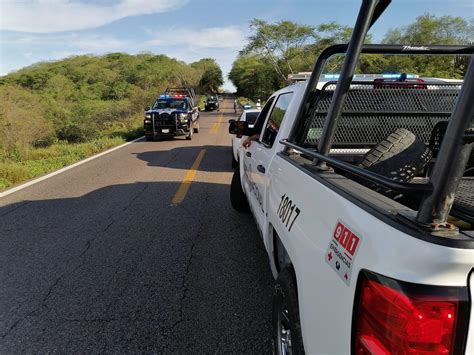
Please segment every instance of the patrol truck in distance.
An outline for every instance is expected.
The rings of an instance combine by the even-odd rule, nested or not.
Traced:
[[[153,140],[166,137],[185,136],[188,141],[192,139],[193,133],[199,133],[199,111],[196,102],[196,98],[192,89],[188,88],[169,88],[156,99],[152,106],[145,110],[144,126],[145,136],[147,140]]]
[[[273,94],[264,106],[254,128],[230,122],[229,133],[253,137],[249,147],[239,150],[239,164],[232,178],[230,193],[232,206],[240,212],[251,210],[262,237],[276,282],[273,297],[273,322],[274,350],[279,354],[474,354],[474,164],[472,152],[474,141],[474,46],[430,46],[363,45],[367,31],[390,4],[390,0],[364,0],[348,45],[335,45],[325,50],[317,60],[308,82],[291,85]],[[466,55],[472,57],[461,86],[459,82],[387,80],[383,81],[352,81],[360,53],[399,55]],[[345,58],[338,80],[319,84],[324,65],[333,54],[343,54]]]

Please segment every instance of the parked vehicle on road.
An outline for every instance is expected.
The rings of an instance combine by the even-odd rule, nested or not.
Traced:
[[[219,110],[219,103],[216,97],[212,96],[211,96],[207,98],[205,104],[205,111],[208,111]]]
[[[153,140],[165,137],[186,136],[186,139],[191,140],[194,133],[199,133],[199,111],[193,98],[182,93],[166,93],[159,96],[155,101],[151,107],[145,110],[144,126],[145,136],[147,140]]]
[[[257,119],[258,115],[260,114],[260,110],[255,109],[253,110],[244,110],[237,120],[231,119],[229,123],[235,122],[238,124],[242,124],[243,122],[247,122],[249,128],[253,128],[254,124]],[[232,167],[235,168],[238,166],[238,157],[239,155],[238,150],[243,148],[241,146],[242,135],[234,134],[236,135],[232,135],[231,141],[232,149]]]
[[[363,45],[367,31],[391,1],[364,0],[349,44],[332,46],[321,53],[308,82],[290,86],[274,93],[266,103],[253,128],[232,122],[229,127],[229,133],[253,137],[250,146],[239,153],[239,164],[233,176],[230,191],[231,205],[240,212],[251,211],[263,240],[276,281],[273,296],[274,350],[279,354],[474,354],[474,188],[472,147],[474,143],[474,67],[474,46],[439,46]],[[352,81],[360,53],[400,55],[468,55],[472,58],[463,83],[453,82],[397,80],[392,86],[388,81]],[[333,54],[345,53],[344,63],[337,81],[328,81],[321,87],[321,75],[324,65]]]

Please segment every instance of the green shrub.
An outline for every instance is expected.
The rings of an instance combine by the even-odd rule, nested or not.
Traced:
[[[56,133],[59,140],[63,140],[69,143],[80,143],[89,141],[97,137],[98,133],[93,127],[88,127],[84,125],[72,124],[68,124],[68,125],[60,128]]]
[[[19,163],[11,162],[9,163],[0,163],[0,181],[7,187],[27,180],[31,178],[31,173],[27,167]]]
[[[0,190],[4,189],[27,180],[44,175],[55,170],[59,169],[93,155],[121,144],[126,141],[121,138],[102,138],[87,143],[71,144],[60,142],[46,148],[31,149],[24,152],[21,160],[17,161],[11,160],[0,163]]]
[[[11,186],[11,183],[5,179],[1,178],[0,179],[0,191],[5,189]]]

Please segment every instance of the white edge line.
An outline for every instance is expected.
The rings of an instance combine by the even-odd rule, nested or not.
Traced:
[[[40,182],[69,170],[93,160],[112,152],[119,149],[138,141],[144,138],[144,136],[138,138],[102,152],[80,161],[50,173],[30,181],[0,193],[0,198],[1,198],[14,193],[18,191]]]

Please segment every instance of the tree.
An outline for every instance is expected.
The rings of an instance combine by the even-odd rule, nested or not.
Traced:
[[[384,42],[390,44],[417,45],[428,45],[437,44],[452,45],[467,44],[473,41],[474,37],[474,25],[461,17],[445,16],[438,17],[429,14],[425,14],[416,18],[415,22],[403,28],[392,29],[385,35]],[[415,72],[420,75],[441,77],[460,78],[466,69],[465,62],[461,60],[456,60],[451,56],[409,56],[404,58],[396,57],[390,58],[388,62],[388,69],[398,67],[407,72]]]
[[[217,92],[219,88],[223,83],[223,76],[222,71],[220,67],[214,59],[210,58],[205,58],[191,64],[191,67],[198,70],[201,74],[198,87],[198,93],[212,93]]]
[[[250,29],[253,33],[249,37],[249,44],[242,50],[241,54],[257,54],[266,60],[273,68],[282,81],[286,81],[288,74],[295,72],[292,63],[294,59],[300,56],[308,42],[315,39],[315,30],[312,26],[302,25],[289,21],[281,21],[275,24],[270,24],[263,20],[257,19],[253,19],[250,23]]]
[[[254,100],[259,99],[263,99],[264,100],[273,93],[278,86],[280,79],[277,74],[273,69],[264,59],[257,55],[253,54],[247,55],[240,55],[234,62],[228,77],[237,89],[237,94]]]
[[[416,18],[415,22],[403,28],[389,30],[385,37],[384,42],[391,44],[424,45],[444,44],[451,45],[467,43],[473,40],[474,36],[474,26],[461,17],[445,16],[437,17],[430,14],[425,14]]]

